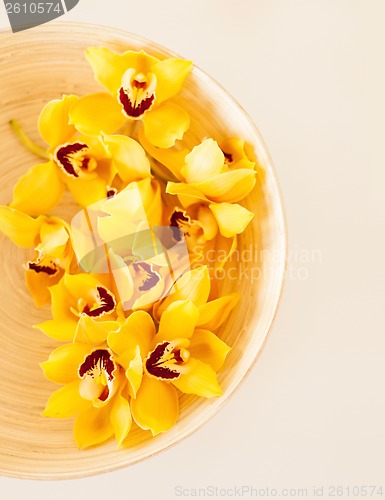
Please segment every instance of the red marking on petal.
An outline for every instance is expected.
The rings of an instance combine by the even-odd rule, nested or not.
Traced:
[[[124,111],[129,118],[138,118],[142,116],[152,105],[155,97],[153,94],[148,97],[143,99],[138,102],[136,100],[132,101],[122,86],[119,91],[119,102],[122,104]]]
[[[105,314],[112,312],[116,307],[116,303],[114,295],[108,290],[101,286],[97,287],[99,306],[93,309],[91,309],[87,304],[83,310],[83,314],[84,313],[91,317],[99,317]]]
[[[104,349],[97,349],[85,358],[85,361],[80,365],[78,375],[82,378],[86,375],[92,378],[104,371],[107,375],[110,382],[114,377],[113,373],[115,369],[115,364],[111,358],[111,354],[108,350]]]
[[[55,263],[51,262],[50,264],[52,264],[50,266],[46,265],[41,265],[37,262],[33,262],[31,261],[29,262],[28,263],[28,269],[33,271],[37,273],[44,273],[50,276],[54,276],[55,275],[59,272],[59,268],[58,267]]]
[[[182,363],[183,361],[180,355],[180,350],[174,352],[172,349],[169,342],[164,342],[157,345],[155,349],[149,355],[145,362],[146,369],[149,374],[157,378],[168,380],[177,379],[181,373],[176,369],[172,369],[169,365],[175,362],[174,366],[177,368],[177,363]]]
[[[149,290],[155,286],[160,280],[160,275],[154,271],[150,264],[143,262],[138,263],[134,263],[133,268],[136,273],[144,272],[144,276],[142,285],[140,285],[138,289],[143,292]]]

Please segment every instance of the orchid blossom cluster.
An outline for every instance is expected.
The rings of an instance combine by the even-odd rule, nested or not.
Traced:
[[[239,138],[230,138],[218,144],[213,138],[206,138],[188,149],[183,139],[190,126],[190,116],[179,103],[174,102],[192,68],[191,62],[177,58],[159,59],[142,51],[119,54],[104,47],[87,49],[86,55],[96,79],[106,90],[85,96],[66,95],[45,105],[38,119],[39,134],[48,146],[31,148],[46,160],[30,168],[17,182],[9,205],[0,207],[0,230],[16,244],[34,251],[25,265],[27,286],[37,306],[51,305],[52,318],[35,326],[60,344],[41,365],[47,379],[61,385],[49,398],[43,416],[58,418],[74,417],[74,437],[79,448],[100,444],[115,435],[118,445],[123,445],[133,424],[156,435],[173,427],[179,417],[179,400],[182,393],[208,398],[222,395],[217,376],[231,348],[214,333],[224,323],[239,300],[238,294],[221,295],[212,276],[213,269],[224,264],[207,259],[208,252],[226,248],[228,257],[237,245],[237,236],[245,230],[254,215],[239,203],[254,187],[256,174],[254,162],[248,157],[245,142]],[[78,214],[66,221],[53,213],[67,190],[78,206]]]

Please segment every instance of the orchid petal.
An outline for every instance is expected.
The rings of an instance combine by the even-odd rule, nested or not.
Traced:
[[[98,408],[92,407],[82,412],[76,417],[74,427],[74,434],[75,440],[79,448],[83,448],[104,442],[112,436],[115,432],[113,424],[111,422],[111,416],[112,404]]]
[[[83,207],[87,207],[99,201],[107,198],[107,187],[106,183],[101,177],[96,177],[92,179],[70,178],[66,179],[66,183],[76,203]]]
[[[160,321],[158,334],[156,336],[156,341],[159,342],[163,340],[171,341],[177,338],[191,338],[199,318],[199,311],[192,301],[188,300],[180,300],[170,304],[163,313]]]
[[[57,206],[64,192],[64,185],[60,180],[57,166],[51,160],[47,163],[36,165],[28,170],[18,181],[15,186],[13,194],[13,200],[10,206],[32,216],[37,216],[48,212]]]
[[[189,351],[192,357],[210,365],[215,372],[220,371],[231,348],[228,346],[213,333],[211,331],[203,329],[196,329],[190,342]]]
[[[60,270],[54,275],[48,274],[44,272],[37,272],[31,269],[27,269],[26,274],[26,284],[28,289],[31,294],[36,306],[40,307],[50,302],[51,298],[51,294],[49,288],[57,284],[61,279],[63,275],[64,270]],[[44,265],[44,259],[38,264],[40,265]]]
[[[148,376],[144,376],[139,390],[136,399],[131,399],[131,407],[132,415],[135,421],[142,429],[151,431],[154,436],[160,433],[168,430],[176,423],[179,413],[179,408],[178,395],[176,389],[171,385]]]
[[[233,294],[226,295],[202,305],[199,308],[200,317],[196,327],[210,330],[214,330],[226,321],[230,313],[240,300],[240,297],[238,293],[231,293]]]
[[[230,238],[243,232],[254,216],[254,214],[239,204],[223,203],[216,203],[214,204],[210,204],[209,206],[218,224],[219,230],[222,235],[227,238]]]
[[[169,58],[158,62],[152,66],[151,71],[157,76],[156,98],[158,104],[176,95],[180,90],[186,78],[190,72],[192,67],[192,62],[187,60],[173,58]]]
[[[231,171],[225,172],[210,178],[206,181],[194,184],[192,185],[195,187],[211,200],[219,203],[223,202],[234,203],[239,201],[246,197],[254,187],[256,180],[256,174],[253,170],[247,169],[239,169]]]
[[[144,134],[147,140],[156,147],[164,148],[168,148],[174,145],[177,139],[182,139],[184,134],[188,130],[190,123],[190,118],[186,111],[182,108],[171,102],[166,102],[146,113],[143,118]]]
[[[61,384],[67,384],[78,379],[78,373],[79,367],[84,360],[86,355],[89,353],[89,346],[82,344],[72,343],[70,344],[62,345],[51,353],[48,360],[40,364],[40,365],[44,372],[45,377],[50,381]]]
[[[127,436],[131,428],[132,423],[132,419],[130,407],[129,403],[126,398],[119,394],[115,398],[113,402],[110,416],[110,420],[114,430],[118,448],[119,448],[124,440]]]
[[[114,321],[98,321],[84,314],[81,316],[77,325],[74,341],[75,342],[96,346],[101,344],[106,341],[107,337],[110,332],[119,329],[119,324]]]
[[[170,294],[162,301],[154,305],[154,315],[156,319],[160,318],[166,308],[173,302],[177,300],[191,300],[197,307],[207,302],[210,291],[210,276],[207,266],[201,266],[193,270],[187,272],[180,277],[174,284]]]
[[[86,50],[85,53],[86,58],[93,70],[95,78],[99,83],[112,93],[116,93],[121,85],[121,80],[122,76],[127,69],[127,63],[121,55],[107,48],[101,47],[91,47]]]
[[[70,122],[82,133],[88,135],[98,135],[102,133],[111,134],[117,130],[126,122],[126,118],[122,115],[121,107],[117,101],[109,93],[97,93],[84,96],[77,101],[72,107],[70,111]]]
[[[188,366],[188,370],[172,382],[182,393],[193,394],[203,397],[209,398],[222,395],[222,391],[218,383],[215,372],[211,366],[197,359],[190,359],[186,365]]]
[[[42,223],[45,219],[40,217],[37,220],[20,211],[6,206],[0,206],[0,231],[6,236],[15,244],[24,248],[34,247],[36,245]]]
[[[74,95],[64,95],[61,100],[52,100],[46,104],[40,114],[38,121],[38,127],[41,137],[54,149],[58,146],[67,142],[73,137],[76,132],[75,126],[69,124],[69,113],[72,106],[78,99],[78,97]]]
[[[123,182],[127,183],[139,180],[151,176],[150,164],[144,150],[140,144],[133,139],[129,137],[121,135],[105,135],[103,139],[108,148],[116,167],[118,174],[123,181]]]
[[[92,403],[84,399],[80,396],[79,389],[80,380],[75,380],[52,393],[48,401],[45,409],[42,415],[47,417],[60,418],[65,418],[70,417],[90,407]]]
[[[142,128],[139,132],[139,139],[141,144],[148,154],[149,154],[156,160],[166,167],[177,179],[182,180],[181,170],[184,164],[185,158],[189,151],[191,151],[180,143],[175,144],[173,147],[166,149],[160,148],[153,145],[146,139]]]
[[[224,167],[224,155],[216,142],[212,139],[206,139],[199,145],[193,148],[193,150],[185,157],[185,165],[182,169],[181,172],[184,178],[187,183],[199,183],[215,176],[221,173]]]
[[[108,345],[117,355],[123,355],[126,350],[133,351],[138,344],[141,354],[144,359],[147,356],[151,342],[155,335],[155,328],[154,323],[150,315],[144,311],[135,311],[129,316],[121,326],[119,330],[109,333],[107,340]]]
[[[65,341],[72,341],[75,335],[76,331],[77,322],[74,320],[50,320],[34,326],[40,330],[49,337],[56,340]]]

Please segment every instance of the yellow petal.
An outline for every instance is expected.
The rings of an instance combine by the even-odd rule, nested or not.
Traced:
[[[251,161],[247,155],[246,150],[247,145],[243,139],[239,138],[230,138],[221,143],[220,147],[226,156],[228,160],[228,165],[232,168],[247,168],[254,169],[255,163]]]
[[[189,369],[187,373],[182,373],[178,379],[173,380],[173,384],[181,391],[188,394],[194,394],[203,397],[209,398],[222,395],[222,392],[216,377],[216,373],[211,366],[197,359],[192,359],[187,363]]]
[[[45,322],[34,326],[40,330],[48,336],[56,340],[65,341],[73,341],[76,331],[77,322],[69,320],[49,320]]]
[[[41,242],[39,247],[47,254],[54,257],[60,257],[65,250],[65,248],[69,241],[69,230],[67,224],[57,217],[51,217],[46,219],[41,228],[40,235]]]
[[[112,436],[115,431],[112,423],[111,422],[111,414],[112,406],[111,404],[98,408],[92,407],[82,412],[76,417],[74,425],[74,436],[78,447],[83,448],[104,442]]]
[[[156,147],[164,148],[168,148],[174,145],[177,139],[182,139],[184,134],[189,129],[190,120],[189,116],[185,110],[175,104],[170,102],[166,102],[146,113],[143,118],[144,134],[147,140]]]
[[[86,315],[82,315],[79,320],[74,338],[74,342],[76,342],[90,345],[95,346],[99,345],[106,341],[108,334],[113,331],[118,329],[120,325],[114,321],[98,321]]]
[[[64,186],[59,177],[57,166],[51,161],[44,164],[37,165],[29,169],[18,181],[14,189],[13,196],[13,200],[10,206],[28,214],[32,216],[37,216],[48,212],[57,206],[64,192]]]
[[[92,179],[70,178],[66,179],[66,183],[76,203],[83,207],[87,207],[99,201],[107,198],[107,188],[106,183],[101,177],[97,177]]]
[[[70,113],[70,122],[82,133],[87,135],[112,134],[124,124],[126,120],[122,113],[119,103],[110,94],[104,93],[98,93],[85,96],[79,99],[72,107]]]
[[[78,379],[78,374],[79,366],[83,363],[85,358],[90,353],[90,347],[86,345],[70,343],[70,344],[62,345],[51,353],[48,360],[40,364],[46,378],[53,382],[61,384],[67,384]]]
[[[127,378],[128,382],[128,387],[129,393],[132,398],[136,398],[137,393],[140,387],[143,377],[143,362],[139,346],[136,346],[135,355],[128,364],[125,374]]]
[[[199,317],[199,311],[192,301],[188,300],[182,300],[171,303],[163,313],[160,321],[158,333],[156,337],[157,341],[166,340],[170,341],[179,338],[185,338],[189,339],[192,336]]]
[[[179,405],[177,392],[173,386],[169,384],[144,375],[142,383],[135,399],[131,399],[131,407],[132,415],[135,421],[142,429],[151,431],[154,436],[162,432],[169,430],[176,423],[179,413]]]
[[[254,186],[256,181],[255,177],[256,173],[252,170],[248,169],[236,169],[238,170],[229,171],[215,176],[206,181],[198,183],[193,185],[208,198],[213,201],[219,203],[223,202],[234,203],[240,201],[250,193]]]
[[[198,210],[197,218],[202,228],[204,237],[206,241],[210,241],[217,235],[218,231],[218,225],[213,214],[209,208],[205,205],[201,205]]]
[[[200,306],[199,309],[200,316],[196,327],[198,327],[210,330],[214,330],[226,321],[230,313],[239,302],[240,296],[238,293],[233,293],[208,302]]]
[[[37,307],[40,307],[50,302],[51,298],[51,294],[49,288],[57,284],[61,279],[63,275],[63,270],[60,270],[56,275],[50,275],[44,272],[36,272],[32,270],[27,269],[26,274],[26,284],[29,291]]]
[[[157,226],[161,225],[162,219],[162,213],[163,209],[162,200],[162,195],[160,186],[159,182],[148,177],[136,183],[139,190],[145,211],[146,216],[148,222],[150,226]]]
[[[139,130],[139,140],[146,152],[167,168],[177,179],[182,180],[181,170],[184,164],[185,157],[191,151],[181,143],[176,144],[171,148],[165,149],[154,146],[145,137],[143,129]]]
[[[71,107],[78,99],[78,97],[74,95],[64,95],[61,100],[53,100],[47,103],[41,112],[38,121],[39,132],[42,138],[54,149],[58,146],[67,142],[71,139],[76,132],[75,126],[69,124],[69,112]]]
[[[103,139],[110,152],[119,175],[123,182],[127,183],[139,180],[151,176],[150,164],[143,148],[137,141],[129,137],[121,135],[105,135]]]
[[[110,417],[111,423],[114,429],[116,439],[118,448],[120,447],[123,441],[127,436],[131,428],[132,422],[131,412],[129,402],[121,394],[117,394],[113,401],[112,406]]]
[[[209,202],[210,200],[198,189],[197,184],[186,184],[182,182],[177,183],[168,181],[166,188],[166,193],[178,196],[179,200],[184,208],[186,208],[199,202]]]
[[[45,409],[42,415],[47,417],[60,418],[65,418],[70,417],[90,407],[91,402],[82,398],[79,393],[79,388],[80,380],[75,380],[52,393],[48,401]]]
[[[147,355],[150,347],[150,344],[155,335],[155,325],[150,315],[144,311],[135,311],[130,315],[122,325],[119,331],[109,333],[107,340],[108,345],[112,351],[121,356],[127,350],[131,351],[136,349],[134,348],[139,345],[141,355],[144,359]]]
[[[220,233],[226,238],[230,238],[243,232],[254,216],[254,214],[239,204],[223,203],[217,203],[211,204],[209,206],[217,221]]]
[[[197,307],[207,302],[210,291],[210,276],[207,266],[201,266],[182,275],[175,283],[170,294],[162,301],[154,305],[154,315],[155,319],[159,319],[167,307],[173,302],[177,300],[191,300]]]
[[[86,50],[85,53],[86,58],[93,70],[95,78],[98,82],[112,93],[115,93],[121,85],[121,80],[122,76],[127,69],[127,63],[121,55],[107,48],[101,47],[91,47]]]
[[[227,355],[231,349],[231,348],[216,336],[215,334],[208,330],[202,329],[196,329],[190,342],[189,351],[192,357],[201,361],[211,366],[215,372],[219,371],[222,367],[225,361]]]
[[[185,157],[185,166],[183,167],[181,172],[184,178],[187,183],[199,183],[215,176],[221,173],[224,167],[224,156],[216,141],[212,139],[206,139],[199,145],[193,148],[193,150]]]
[[[172,58],[160,61],[152,66],[151,71],[157,76],[156,98],[158,104],[176,95],[180,90],[187,76],[190,72],[192,68],[192,62],[187,60]]]
[[[6,206],[0,206],[0,231],[4,234],[15,244],[24,248],[34,247],[36,245],[41,226],[44,220],[44,218],[35,219],[20,211]]]
[[[94,276],[90,274],[84,273],[72,275],[65,273],[63,280],[63,285],[66,289],[69,294],[73,297],[77,299],[82,298],[86,300],[89,298],[94,297],[94,292],[97,286],[101,285],[100,281]]]

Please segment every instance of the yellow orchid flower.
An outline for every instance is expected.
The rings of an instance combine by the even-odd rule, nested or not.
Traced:
[[[35,258],[26,263],[26,280],[27,286],[37,306],[41,306],[50,301],[50,294],[48,288],[58,283],[62,277],[65,271],[69,271],[74,263],[74,258],[69,225],[58,217],[41,216],[36,219],[24,213],[10,207],[0,206],[0,230],[18,246],[35,249]]]
[[[94,47],[86,50],[86,57],[92,68],[97,81],[109,91],[109,93],[97,93],[86,96],[78,100],[71,109],[70,120],[80,131],[88,135],[98,135],[102,132],[109,134],[117,131],[127,120],[131,122],[141,120],[144,128],[144,133],[148,141],[158,147],[167,148],[174,145],[176,140],[182,138],[184,133],[189,128],[189,117],[185,110],[176,104],[170,101],[180,90],[193,65],[190,61],[174,58],[162,60],[152,56],[143,51],[129,51],[119,54],[107,48],[101,47]]]
[[[208,398],[222,395],[215,373],[221,368],[230,349],[227,345],[209,330],[195,327],[199,324],[199,310],[190,300],[182,300],[173,303],[166,309],[160,321],[157,334],[151,316],[142,310],[131,314],[117,331],[109,333],[107,340],[108,346],[117,356],[117,360],[125,369],[131,400],[131,409],[134,420],[143,430],[151,430],[153,435],[169,430],[176,422],[179,414],[178,389],[182,392]]]
[[[79,100],[78,96],[68,95],[59,100],[50,101],[43,109],[38,120],[38,127],[41,136],[49,146],[47,152],[48,162],[31,168],[25,175],[21,177],[15,187],[13,200],[11,206],[34,216],[46,213],[55,207],[60,200],[65,188],[69,189],[76,202],[82,206],[87,206],[114,194],[116,190],[112,186],[116,174],[124,184],[144,179],[151,176],[149,160],[140,144],[130,137],[119,135],[88,136],[80,133],[73,125],[68,124],[71,107]]]
[[[74,126],[68,124],[70,107],[79,99],[75,95],[66,95],[60,100],[50,101],[43,109],[38,120],[38,126],[41,137],[48,145],[47,155],[48,162],[34,166],[20,178],[14,189],[13,202],[9,205],[33,216],[46,213],[53,209],[59,202],[67,185],[78,204],[87,205],[105,196],[115,174],[114,169],[109,159],[108,153],[100,140],[94,137],[87,137],[80,135]]]
[[[79,320],[85,316],[93,318],[97,321],[108,322],[117,318],[117,302],[107,275],[97,276],[83,273],[72,275],[66,273],[60,282],[49,289],[52,297],[52,311],[53,319],[35,326],[48,336],[57,340],[67,341],[71,341],[77,338],[77,331],[79,324]]]
[[[185,158],[184,163],[180,170],[181,182],[168,182],[166,192],[177,196],[184,208],[196,203],[234,203],[241,200],[250,193],[254,186],[256,173],[249,165],[245,169],[245,160],[235,161],[226,158],[222,150],[213,139],[207,139],[193,149]]]
[[[74,426],[74,437],[79,448],[90,446],[103,442],[115,434],[116,442],[120,446],[130,430],[132,421],[127,388],[127,383],[122,366],[117,361],[117,357],[109,348],[105,341],[109,332],[116,328],[118,324],[111,322],[98,323],[95,319],[85,316],[79,322],[79,342],[63,345],[51,353],[49,359],[41,364],[46,378],[53,382],[65,385],[53,393],[47,403],[43,416],[58,418],[64,418],[76,416]]]

